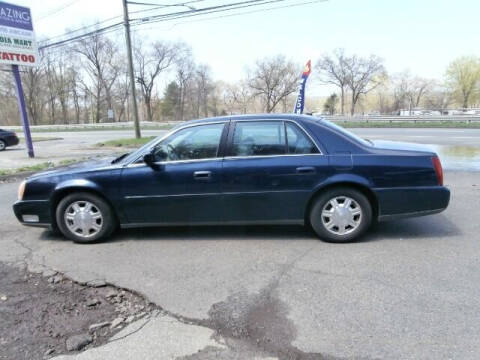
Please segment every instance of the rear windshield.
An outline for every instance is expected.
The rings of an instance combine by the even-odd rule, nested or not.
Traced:
[[[348,138],[349,138],[363,145],[369,146],[373,145],[368,141],[360,137],[340,126],[332,122],[326,120],[322,120],[322,124],[342,134]]]

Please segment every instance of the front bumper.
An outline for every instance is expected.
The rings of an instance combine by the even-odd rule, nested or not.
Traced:
[[[379,221],[428,215],[438,213],[443,211],[448,207],[450,199],[450,190],[442,186],[434,186],[430,187],[397,188],[379,189],[375,189],[375,193],[378,199],[379,211],[378,221]]]
[[[52,227],[52,215],[50,206],[50,202],[47,200],[21,200],[14,203],[13,210],[17,218],[23,225],[50,228]]]

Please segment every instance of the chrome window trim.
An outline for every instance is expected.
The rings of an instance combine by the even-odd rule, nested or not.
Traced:
[[[198,124],[191,124],[180,127],[169,132],[160,138],[154,143],[152,145],[148,150],[150,150],[163,140],[179,131],[191,127],[218,124],[226,124],[231,121],[236,122],[256,122],[273,121],[290,122],[298,126],[308,137],[313,142],[319,153],[313,154],[285,154],[267,155],[245,156],[229,156],[221,158],[221,157],[198,159],[157,162],[155,164],[162,165],[196,162],[212,160],[220,160],[249,159],[270,158],[274,157],[311,156],[322,156],[324,155],[317,143],[303,126],[294,120],[277,118],[271,119],[253,118],[251,119],[230,120],[232,119],[211,122]],[[145,163],[135,163],[146,153],[143,153],[129,163],[125,165],[125,167],[132,168],[147,166]]]
[[[193,159],[187,160],[183,160],[167,161],[157,162],[154,164],[161,165],[169,165],[173,164],[192,163],[197,162],[216,161],[224,159],[221,157],[216,157],[214,158]],[[134,168],[138,167],[149,166],[144,163],[131,163],[125,166],[129,168],[136,167]]]
[[[181,130],[192,127],[219,124],[227,124],[231,120],[222,120],[220,121],[210,122],[206,123],[194,124],[189,124],[172,130],[160,138],[155,142],[151,146],[148,150],[150,150],[163,140]],[[220,159],[222,158],[215,157],[215,158],[196,159],[186,160],[179,160],[164,162],[158,162],[155,164],[168,164],[180,162],[187,162],[200,161]],[[143,157],[146,152],[144,152],[137,157],[129,163],[124,166],[127,167],[138,167],[137,165],[147,166],[142,163],[136,165],[136,161]]]
[[[323,156],[323,154],[319,153],[316,153],[312,154],[286,154],[268,155],[264,155],[244,156],[231,156],[225,157],[222,159],[227,160],[234,160],[239,159],[237,160],[254,159],[265,158],[286,157],[290,157],[311,156]]]

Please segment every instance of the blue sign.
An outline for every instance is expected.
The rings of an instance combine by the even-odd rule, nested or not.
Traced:
[[[31,13],[29,8],[24,7],[2,2],[0,2],[0,26],[4,26],[26,30],[33,31],[33,27]]]
[[[301,80],[299,86],[299,91],[295,105],[294,109],[294,113],[297,114],[303,114],[305,103],[305,91],[306,83],[311,72],[311,61],[309,60],[306,65],[302,74]]]

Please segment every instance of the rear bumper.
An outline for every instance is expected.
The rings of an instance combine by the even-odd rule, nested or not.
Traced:
[[[8,146],[14,146],[19,144],[19,138],[15,136],[9,136],[5,138],[6,144]]]
[[[13,206],[13,210],[17,218],[23,225],[30,226],[50,228],[52,227],[52,219],[50,207],[50,202],[47,200],[29,200],[25,201],[19,201],[15,202]]]
[[[378,200],[379,210],[378,220],[380,221],[412,217],[422,216],[439,213],[448,207],[450,199],[450,190],[445,187],[439,186],[434,186],[430,187],[400,188],[376,189],[374,190]]]

